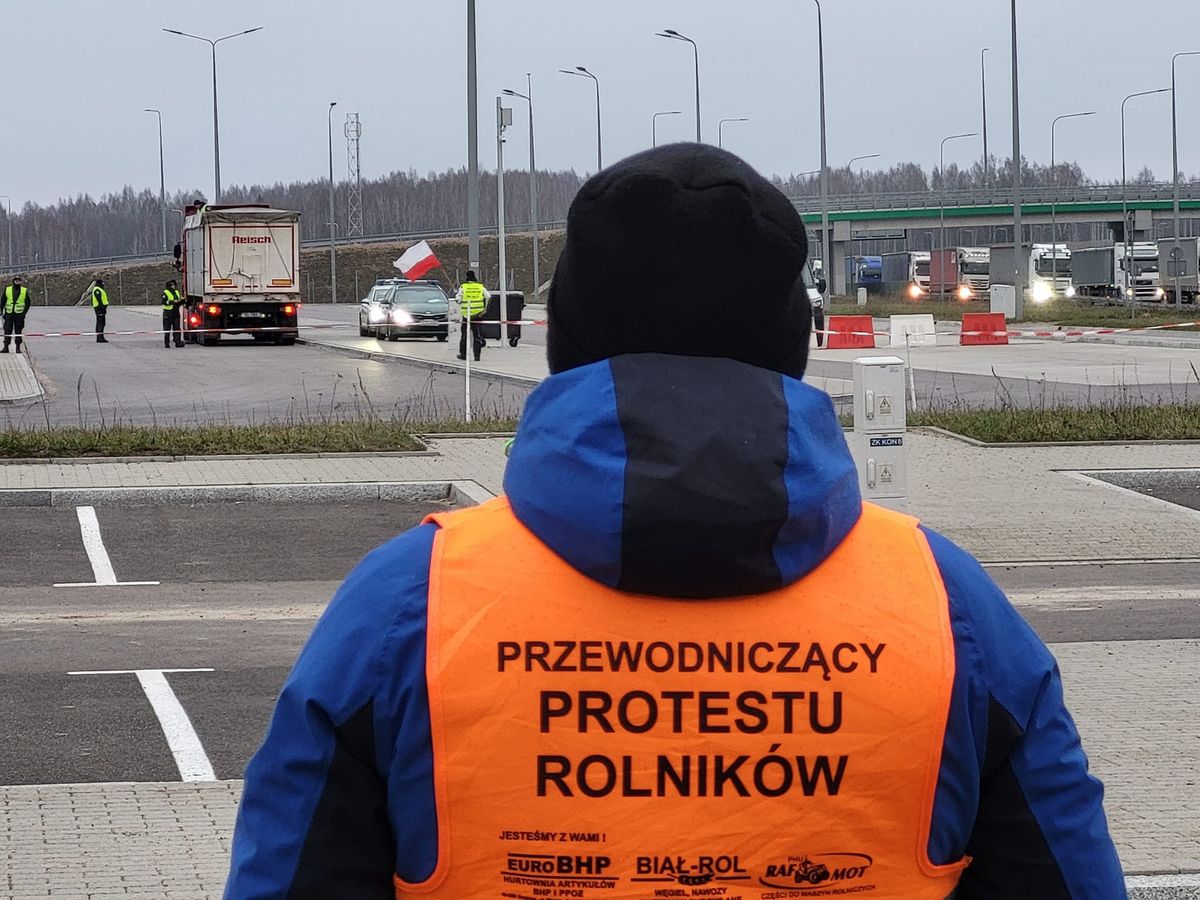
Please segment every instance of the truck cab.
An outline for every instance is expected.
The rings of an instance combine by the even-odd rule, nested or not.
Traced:
[[[1064,244],[1034,244],[1031,249],[1028,276],[1028,295],[1036,303],[1044,303],[1057,298],[1072,298],[1076,295],[1071,276],[1071,250]]]

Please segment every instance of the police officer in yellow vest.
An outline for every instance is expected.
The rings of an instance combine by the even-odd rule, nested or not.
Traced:
[[[3,318],[3,346],[0,353],[8,353],[11,339],[15,333],[15,348],[17,353],[21,353],[23,329],[30,296],[20,275],[13,277],[12,284],[4,289],[2,302]]]
[[[172,337],[174,338],[175,347],[180,348],[186,346],[182,340],[181,323],[181,309],[183,305],[182,294],[178,291],[176,281],[172,279],[166,282],[162,296],[164,347],[169,349]]]
[[[466,360],[466,345],[468,329],[471,335],[473,344],[474,360],[479,361],[485,343],[480,325],[476,321],[484,315],[491,293],[477,280],[475,272],[469,270],[464,281],[460,286],[455,298],[459,306],[462,318],[458,359]]]
[[[808,255],[805,223],[783,193],[739,159],[710,145],[674,144],[633,156],[591,178],[574,199],[548,302],[547,356],[551,375],[528,397],[499,499],[431,518],[368,555],[347,578],[314,630],[281,692],[265,742],[246,769],[225,900],[580,896],[592,900],[644,900],[651,897],[864,897],[876,900],[1119,900],[1127,895],[1121,868],[1051,653],[971,556],[917,520],[862,501],[855,466],[829,395],[803,383],[813,314],[802,272]],[[736,270],[711,264],[720,258],[744,261]],[[737,329],[722,328],[736,306]]]
[[[96,343],[108,343],[104,333],[105,325],[109,302],[108,296],[102,279],[96,278],[91,293],[91,302],[95,317],[95,323]]]

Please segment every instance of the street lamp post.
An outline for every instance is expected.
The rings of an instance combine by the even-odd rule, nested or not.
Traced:
[[[698,48],[695,41],[672,29],[665,29],[655,35],[669,39],[682,41],[691,44],[694,55],[695,87],[695,95],[696,143],[702,142],[701,118],[701,104],[698,53]]]
[[[719,120],[718,127],[718,148],[723,147],[723,128],[724,124],[732,122],[746,122],[750,120],[746,117],[739,117],[735,118],[727,118]]]
[[[652,116],[652,146],[657,147],[657,121],[659,117],[664,116],[682,115],[681,111],[661,111],[659,112],[655,112]]]
[[[467,182],[468,204],[467,212],[468,226],[468,265],[471,270],[480,272],[479,197],[478,131],[477,46],[476,41],[476,0],[467,0],[467,107],[468,161]],[[470,419],[469,382],[468,378],[466,412],[468,422]]]
[[[1056,151],[1055,132],[1058,122],[1065,119],[1094,116],[1094,111],[1061,115],[1052,120],[1051,159],[1051,219],[1052,279],[1051,283],[1052,291],[1057,291],[1057,240],[1056,217],[1056,198],[1057,180],[1055,172],[1056,160]]]
[[[1180,198],[1176,91],[1176,64],[1179,58],[1200,55],[1200,51],[1189,51],[1175,54],[1172,58],[1171,104],[1172,126],[1173,194],[1173,221],[1175,285],[1174,300],[1178,308],[1182,303],[1180,266],[1182,258],[1182,250],[1180,240]]]
[[[1022,260],[1023,250],[1023,231],[1021,201],[1022,158],[1020,148],[1020,127],[1017,0],[1011,0],[1011,62],[1012,84],[1012,129],[1013,141],[1012,164],[1012,194],[1014,229],[1014,305],[1015,317],[1019,319],[1023,316],[1024,304],[1024,292],[1028,263]]]
[[[155,114],[157,118],[160,165],[160,205],[162,240],[162,251],[167,251],[167,213],[165,201],[165,173],[163,143],[162,121],[161,110],[150,108],[143,111]]]
[[[327,118],[328,122],[329,167],[329,235],[331,303],[337,304],[336,257],[336,230],[333,165],[332,122],[332,112],[337,103],[336,101],[331,101],[328,106]]]
[[[531,74],[527,72],[527,94],[505,89],[502,94],[526,100],[529,107],[529,127],[528,131],[530,179],[530,197],[533,259],[532,263],[533,289],[532,300],[536,302],[540,288],[539,251],[539,228],[535,150],[534,119],[531,80]]]
[[[263,30],[261,26],[221,37],[215,40],[173,29],[162,28],[164,32],[170,33],[206,42],[210,45],[212,53],[213,122],[214,138],[214,203],[219,203],[221,199],[219,129],[217,92],[216,45],[222,42],[237,37]]]
[[[497,218],[498,225],[499,311],[498,335],[499,344],[502,348],[506,345],[507,295],[506,229],[503,150],[505,130],[512,123],[512,109],[503,106],[502,98],[498,96],[496,100],[497,130]]]
[[[946,180],[944,158],[944,150],[946,143],[952,140],[968,138],[978,136],[978,133],[963,133],[945,137],[940,143],[939,172],[941,180],[939,219],[939,250],[945,250],[945,233],[944,216],[946,185]],[[945,263],[943,259],[940,266],[942,293],[945,293],[946,281]],[[931,280],[930,287],[932,292],[933,285]]]
[[[988,181],[989,161],[987,130],[987,100],[986,77],[985,55],[991,48],[983,48],[980,53],[981,65],[981,88],[982,110],[982,132],[983,154],[983,178],[985,187]]]
[[[574,70],[560,69],[559,73],[589,78],[595,83],[596,102],[597,144],[597,172],[603,168],[602,157],[602,131],[601,108],[600,87],[597,77],[583,66],[576,66]]]
[[[827,274],[826,283],[826,301],[833,284],[834,274],[831,257],[831,240],[829,214],[829,178],[827,148],[826,109],[822,12],[820,0],[813,0],[817,8],[818,36],[819,84],[821,179],[822,248],[822,265]]]
[[[0,195],[0,199],[4,200],[6,204],[7,234],[8,251],[7,254],[7,261],[10,268],[15,265],[13,250],[13,231],[11,207],[11,198],[7,195]]]
[[[1127,193],[1126,132],[1126,105],[1130,99],[1169,92],[1171,87],[1132,93],[1124,98],[1121,105],[1122,195],[1122,216],[1125,250],[1124,267],[1124,287],[1125,299],[1129,301],[1132,319],[1136,311],[1136,298],[1131,290],[1132,261],[1132,244],[1128,210]]]

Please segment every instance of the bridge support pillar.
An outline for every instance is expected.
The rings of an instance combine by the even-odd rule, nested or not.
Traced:
[[[844,221],[832,222],[832,230],[830,270],[829,277],[833,295],[844,296],[848,294],[848,286],[846,280],[846,268],[845,263],[851,239],[851,223]]]

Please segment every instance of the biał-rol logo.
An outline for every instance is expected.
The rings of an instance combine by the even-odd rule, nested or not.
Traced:
[[[759,883],[765,887],[796,892],[841,893],[836,888],[853,883],[856,893],[875,889],[860,882],[866,878],[874,859],[868,854],[846,852],[827,853],[789,857],[783,862],[766,864],[764,873],[759,877]]]

